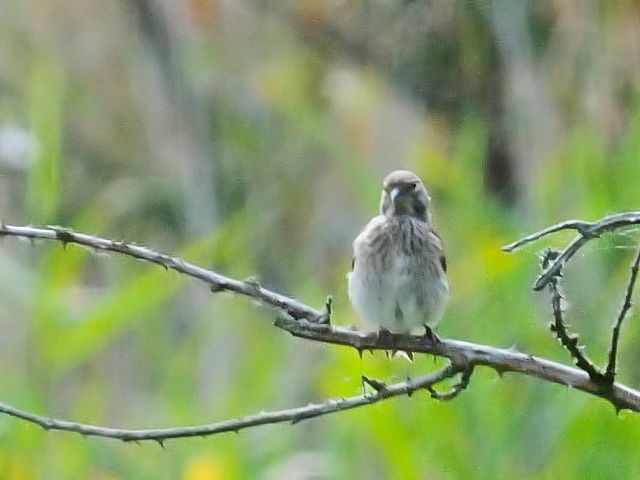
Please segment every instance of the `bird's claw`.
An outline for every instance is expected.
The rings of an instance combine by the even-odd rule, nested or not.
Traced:
[[[378,339],[382,342],[391,342],[394,338],[394,334],[390,331],[386,329],[381,327],[378,331]]]
[[[435,344],[442,343],[441,339],[440,338],[430,326],[426,325],[424,325],[425,331],[424,336],[423,334],[422,339],[429,343]]]

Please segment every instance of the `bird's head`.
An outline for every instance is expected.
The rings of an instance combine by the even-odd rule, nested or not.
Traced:
[[[384,179],[382,195],[380,205],[380,210],[383,215],[388,218],[395,216],[406,215],[417,218],[424,221],[429,221],[429,213],[430,197],[424,185],[419,177],[411,171],[399,170],[391,173]]]

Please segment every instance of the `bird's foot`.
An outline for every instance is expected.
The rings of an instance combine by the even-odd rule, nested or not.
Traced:
[[[378,339],[380,343],[388,345],[392,347],[391,349],[386,351],[388,358],[391,359],[398,357],[406,358],[409,362],[413,362],[413,354],[411,351],[407,351],[399,349],[393,347],[395,344],[398,338],[404,334],[395,334],[390,331],[386,329],[381,327],[378,331]]]
[[[393,340],[394,336],[390,331],[386,329],[381,327],[378,331],[378,339],[380,342],[387,343],[391,342]]]
[[[431,327],[425,324],[424,326],[425,330],[425,334],[422,337],[423,340],[429,343],[435,344],[442,343],[442,342],[440,338]]]

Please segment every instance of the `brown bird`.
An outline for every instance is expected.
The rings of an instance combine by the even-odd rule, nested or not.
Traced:
[[[429,211],[430,197],[421,179],[412,172],[399,170],[391,173],[384,180],[379,215],[371,219],[353,243],[354,254],[352,268],[348,276],[349,297],[354,308],[366,322],[393,333],[408,333],[417,327],[425,326],[428,334],[441,318],[449,300],[449,288],[446,272],[446,263],[441,239],[433,229]]]

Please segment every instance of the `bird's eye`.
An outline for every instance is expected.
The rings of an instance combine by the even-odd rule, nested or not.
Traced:
[[[408,190],[415,190],[415,189],[417,186],[417,182],[410,182],[408,185]]]

